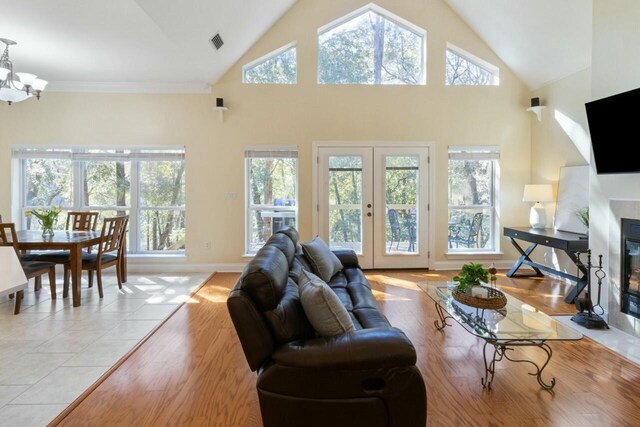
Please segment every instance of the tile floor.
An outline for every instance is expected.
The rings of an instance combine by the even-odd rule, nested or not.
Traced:
[[[609,348],[624,357],[636,363],[640,364],[640,339],[618,329],[613,327],[609,329],[588,329],[572,321],[570,316],[553,316],[556,320],[577,330],[584,335]]]
[[[33,281],[25,295],[20,315],[13,315],[14,302],[6,297],[0,299],[0,426],[45,426],[175,309],[177,305],[187,300],[189,296],[209,275],[204,273],[192,274],[156,275],[131,274],[122,291],[118,290],[114,274],[103,275],[104,298],[99,299],[96,285],[90,289],[83,282],[81,307],[73,308],[71,298],[61,299],[62,277],[58,277],[58,300],[51,300],[47,278],[43,279],[43,287],[38,293],[33,292]]]

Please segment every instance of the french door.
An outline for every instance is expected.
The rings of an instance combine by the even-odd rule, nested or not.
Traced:
[[[318,209],[317,221],[318,233],[333,249],[353,249],[358,255],[360,264],[364,269],[379,268],[428,268],[429,181],[428,166],[429,148],[424,146],[409,147],[385,146],[368,146],[346,147],[318,147],[317,191]]]

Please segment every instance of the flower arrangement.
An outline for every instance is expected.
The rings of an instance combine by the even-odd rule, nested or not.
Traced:
[[[25,215],[28,216],[34,215],[38,219],[42,227],[42,235],[45,237],[54,235],[53,228],[58,216],[62,210],[61,206],[55,206],[55,205],[50,208],[38,208],[31,210],[25,211]]]

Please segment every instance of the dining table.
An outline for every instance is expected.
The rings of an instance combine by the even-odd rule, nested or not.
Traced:
[[[83,249],[99,244],[101,239],[101,231],[85,231],[55,230],[53,236],[42,236],[42,231],[26,230],[17,231],[18,247],[19,251],[60,250],[68,250],[70,253],[70,266],[72,293],[73,306],[77,307],[81,305],[81,285],[82,259]],[[121,268],[123,281],[126,281],[126,256],[121,256]],[[122,248],[124,252],[126,254],[126,248]]]

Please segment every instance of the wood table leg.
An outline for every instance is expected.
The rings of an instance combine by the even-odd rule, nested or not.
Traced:
[[[24,291],[23,290],[19,290],[21,291],[16,292],[15,302],[15,306],[14,313],[16,315],[20,313],[20,309],[22,300],[24,295]]]
[[[120,261],[120,270],[121,274],[120,276],[123,283],[127,282],[127,260],[126,256],[127,252],[126,243],[126,239],[127,238],[123,239],[123,244],[121,257],[119,263]]]
[[[73,306],[76,307],[80,306],[81,291],[80,287],[81,282],[82,260],[82,251],[79,245],[73,245],[70,254],[70,265],[71,281],[73,302]]]

